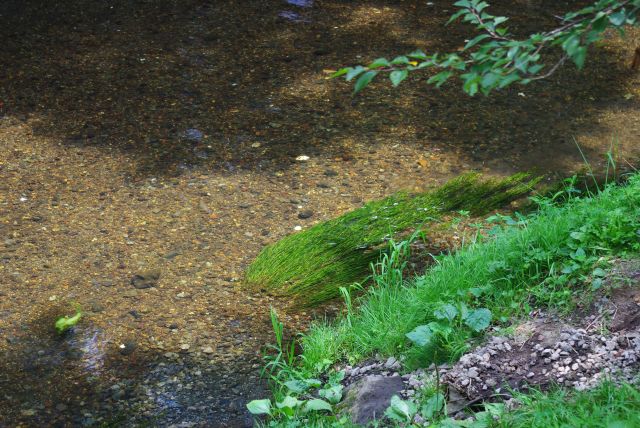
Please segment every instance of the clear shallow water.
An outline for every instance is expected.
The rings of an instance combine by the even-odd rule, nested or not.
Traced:
[[[627,72],[627,46],[620,44],[589,57],[590,67],[579,74],[571,68],[548,82],[502,92],[501,97],[465,97],[455,84],[436,92],[417,78],[395,90],[382,83],[353,98],[349,83],[325,79],[330,69],[417,48],[456,48],[469,34],[465,26],[442,26],[449,16],[450,0],[426,7],[425,2],[316,2],[311,7],[274,0],[91,3],[6,0],[0,6],[0,36],[4,43],[0,56],[0,138],[5,148],[0,154],[0,338],[0,382],[2,393],[14,388],[8,400],[0,400],[0,426],[8,414],[11,422],[79,424],[117,413],[131,411],[128,405],[155,405],[137,414],[160,426],[187,421],[245,423],[244,401],[261,396],[259,376],[260,348],[272,339],[268,319],[270,305],[280,307],[289,331],[305,326],[311,314],[287,313],[282,302],[241,289],[242,272],[263,246],[288,234],[401,189],[419,190],[471,169],[497,175],[532,169],[562,173],[582,163],[571,137],[575,136],[590,159],[598,159],[599,148],[607,149],[613,131],[621,141],[637,141],[638,80]],[[40,333],[40,314],[52,306],[52,296],[90,308],[85,325],[61,342]],[[132,293],[131,276],[158,264],[162,272],[158,288]],[[526,31],[548,18],[523,13],[513,18]],[[136,351],[124,356],[119,345],[135,341]],[[297,218],[301,209],[315,212],[309,220]],[[106,279],[111,285],[91,285],[93,280]],[[285,8],[294,15],[278,16]],[[308,162],[294,160],[304,154]]]

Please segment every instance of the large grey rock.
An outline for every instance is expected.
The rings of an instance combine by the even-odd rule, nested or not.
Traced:
[[[448,398],[446,407],[448,415],[454,415],[458,412],[468,407],[471,401],[467,399],[454,388],[448,385]]]
[[[385,411],[389,406],[392,395],[399,395],[404,388],[404,382],[400,376],[386,377],[378,375],[369,375],[352,384],[345,389],[345,398],[340,406],[342,411],[349,414],[354,423],[364,425],[374,420],[380,420],[383,416]]]

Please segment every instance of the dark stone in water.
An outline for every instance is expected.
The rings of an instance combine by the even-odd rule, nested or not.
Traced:
[[[97,287],[101,286],[104,287],[111,287],[115,285],[115,282],[111,280],[107,279],[99,279],[101,280],[94,279],[93,281],[92,279],[92,284]]]
[[[303,219],[307,219],[313,216],[313,214],[314,214],[312,210],[305,210],[298,213],[298,218]]]
[[[137,289],[144,289],[153,287],[157,285],[160,275],[160,270],[152,270],[134,275],[131,279],[131,284]]]
[[[177,168],[178,170],[183,172],[192,170],[194,167],[194,165],[185,162],[181,162],[177,164]]]
[[[131,355],[135,350],[137,348],[137,344],[135,342],[131,341],[126,341],[120,347],[120,353],[125,356]]]
[[[194,141],[199,142],[204,138],[204,133],[201,131],[195,128],[189,128],[191,129],[187,129],[184,133],[184,136],[186,139]]]
[[[207,159],[210,157],[210,153],[209,152],[207,149],[198,148],[194,148],[194,152],[193,150],[195,156],[200,159]]]
[[[179,251],[171,251],[164,256],[164,257],[169,260],[170,260],[176,257],[181,254]]]
[[[96,301],[92,302],[90,307],[91,311],[95,313],[99,313],[104,311],[104,306],[100,303]]]

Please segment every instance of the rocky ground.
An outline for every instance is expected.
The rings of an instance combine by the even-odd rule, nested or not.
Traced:
[[[458,418],[467,418],[467,410],[480,409],[483,402],[506,401],[511,399],[513,390],[526,392],[527,388],[547,389],[555,385],[582,390],[591,388],[606,379],[622,382],[636,382],[640,380],[640,260],[616,261],[608,280],[610,289],[592,304],[569,316],[561,316],[543,312],[533,313],[531,319],[517,325],[512,334],[507,336],[490,336],[484,344],[463,355],[458,362],[402,374],[400,362],[393,358],[378,362],[372,361],[355,367],[345,366],[345,394],[350,404],[344,409],[351,412],[355,420],[361,423],[371,420],[376,414],[379,419],[388,405],[392,395],[398,395],[405,399],[412,399],[426,387],[433,388],[437,381],[447,393],[447,409],[449,414]]]
[[[337,1],[305,2],[304,6],[275,0],[212,2],[197,0],[160,2],[7,0],[0,3],[0,286],[0,426],[97,425],[114,418],[152,420],[155,425],[241,426],[249,422],[242,401],[264,396],[259,378],[260,348],[271,340],[268,307],[277,306],[288,329],[303,329],[313,313],[285,311],[286,303],[242,288],[243,271],[262,247],[280,238],[400,189],[423,190],[469,169],[500,175],[531,168],[561,177],[579,168],[582,160],[573,143],[574,136],[596,167],[615,135],[620,159],[633,160],[637,154],[639,78],[627,70],[634,33],[628,43],[612,37],[591,56],[587,72],[568,71],[543,84],[505,91],[501,97],[468,99],[453,85],[438,92],[416,82],[394,91],[382,84],[354,99],[347,84],[325,80],[328,68],[416,48],[457,48],[469,32],[462,26],[439,30],[450,14],[450,1],[363,4]],[[76,302],[83,308],[84,318],[71,334],[58,338],[50,328],[58,315],[70,315]],[[515,20],[528,27],[529,13],[516,11]],[[546,15],[534,21],[549,24],[554,19]]]

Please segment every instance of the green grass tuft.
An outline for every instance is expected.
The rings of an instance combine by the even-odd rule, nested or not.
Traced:
[[[518,408],[505,414],[497,420],[493,420],[489,426],[493,427],[514,428],[551,428],[572,427],[591,428],[610,427],[623,428],[640,427],[640,392],[635,386],[628,384],[617,386],[609,382],[605,382],[593,390],[578,392],[570,392],[559,389],[548,393],[536,392],[525,394],[517,394],[516,398],[521,404]]]
[[[335,219],[319,224],[306,231],[291,235],[265,248],[247,270],[246,283],[251,286],[261,287],[275,294],[293,296],[297,304],[309,306],[323,302],[339,295],[339,289],[361,281],[368,276],[370,264],[379,258],[381,244],[387,239],[395,237],[411,228],[419,227],[444,213],[463,209],[474,214],[482,214],[500,207],[528,193],[539,180],[527,174],[517,174],[502,180],[484,179],[478,174],[465,174],[430,192],[412,195],[403,191],[382,200],[371,202],[360,208]]]

